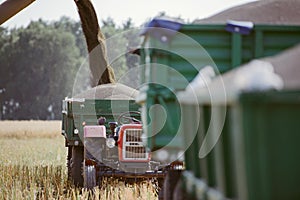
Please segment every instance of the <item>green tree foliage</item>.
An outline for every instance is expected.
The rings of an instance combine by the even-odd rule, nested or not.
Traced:
[[[0,63],[0,73],[1,77],[0,82],[0,88],[5,88],[5,93],[2,94],[2,98],[4,118],[9,119],[36,119],[59,118],[61,106],[61,100],[70,93],[73,82],[73,78],[76,71],[80,64],[80,53],[79,49],[76,45],[76,38],[72,33],[62,28],[57,28],[52,24],[48,24],[40,20],[40,21],[30,23],[28,27],[11,30],[2,41],[6,44],[1,46]]]
[[[55,29],[58,29],[63,30],[69,32],[75,36],[76,46],[80,51],[80,55],[84,57],[87,55],[87,51],[85,39],[82,32],[81,23],[78,21],[71,20],[70,18],[66,17],[61,17],[61,19],[59,21],[53,22],[53,25]]]
[[[80,22],[76,22],[63,16],[59,21],[47,22],[41,20],[32,22],[26,27],[12,29],[0,28],[0,102],[1,114],[2,119],[14,119],[18,120],[27,119],[60,119],[61,115],[61,102],[67,96],[72,96],[75,79],[79,79],[79,88],[77,91],[83,90],[88,87],[89,80],[87,76],[82,76],[81,70],[88,72],[86,43],[83,35]],[[133,23],[129,20],[123,24],[123,27],[117,27],[113,20],[110,18],[103,21],[102,30],[107,38],[111,41],[109,53],[110,61],[116,73],[117,78],[123,76],[127,69],[128,61],[124,53],[129,44],[137,44],[131,41],[138,40],[137,35],[119,34],[133,27]],[[136,65],[137,60],[133,60],[128,63],[132,66]]]
[[[102,20],[102,30],[107,40],[107,49],[109,61],[115,72],[116,77],[117,81],[127,85],[135,88],[139,84],[138,74],[131,72],[130,69],[137,66],[139,62],[139,56],[131,54],[132,50],[138,47],[140,41],[139,34],[140,30],[135,27],[130,18],[123,22],[122,26],[117,26],[111,18],[106,18],[108,19]]]

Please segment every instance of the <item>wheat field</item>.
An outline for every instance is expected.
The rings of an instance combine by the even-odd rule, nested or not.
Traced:
[[[61,121],[0,121],[0,200],[6,200],[41,199],[46,200],[51,199],[56,200],[68,199],[72,200],[97,199],[101,200],[108,199],[125,199],[129,200],[142,199],[158,199],[155,196],[155,187],[150,181],[146,181],[138,185],[137,184],[127,185],[123,182],[111,181],[107,184],[103,184],[102,188],[96,188],[91,192],[83,189],[75,188],[67,179],[66,159],[67,153],[64,144],[64,138],[60,135]]]

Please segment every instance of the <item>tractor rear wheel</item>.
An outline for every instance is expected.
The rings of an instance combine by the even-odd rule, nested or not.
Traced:
[[[71,178],[71,166],[72,152],[72,147],[67,147],[68,151],[67,156],[67,177],[69,181],[73,180]]]
[[[74,185],[79,187],[83,187],[83,181],[84,183],[83,176],[83,162],[84,158],[83,153],[83,147],[77,146],[73,146],[72,149],[72,156],[70,165],[71,171],[71,180],[73,181]]]

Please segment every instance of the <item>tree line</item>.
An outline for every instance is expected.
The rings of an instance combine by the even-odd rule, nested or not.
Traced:
[[[79,69],[83,67],[84,72],[89,69],[82,63],[86,63],[87,57],[87,52],[85,40],[82,31],[80,22],[72,20],[64,16],[60,20],[49,22],[41,20],[31,22],[28,26],[11,29],[0,27],[0,117],[4,120],[36,120],[61,119],[61,103],[64,98],[72,95],[75,78],[81,79],[78,91],[83,90],[89,87],[89,82],[88,77],[78,74]],[[133,55],[124,55],[121,49],[130,46],[137,46],[139,41],[138,32],[129,31],[114,38],[113,43],[122,48],[114,48],[112,53],[121,56],[112,61],[117,66],[115,72],[118,78],[129,68],[137,65],[138,61],[137,57]],[[133,28],[134,26],[129,18],[122,26],[117,26],[111,17],[102,21],[102,31],[107,39],[117,34]]]

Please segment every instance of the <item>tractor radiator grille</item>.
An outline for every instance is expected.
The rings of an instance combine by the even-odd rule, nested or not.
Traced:
[[[141,129],[128,129],[126,130],[125,131],[124,143],[123,147],[124,147],[123,151],[125,151],[123,154],[125,160],[147,160],[148,158],[148,154],[144,145],[143,144],[141,139],[142,131]]]

